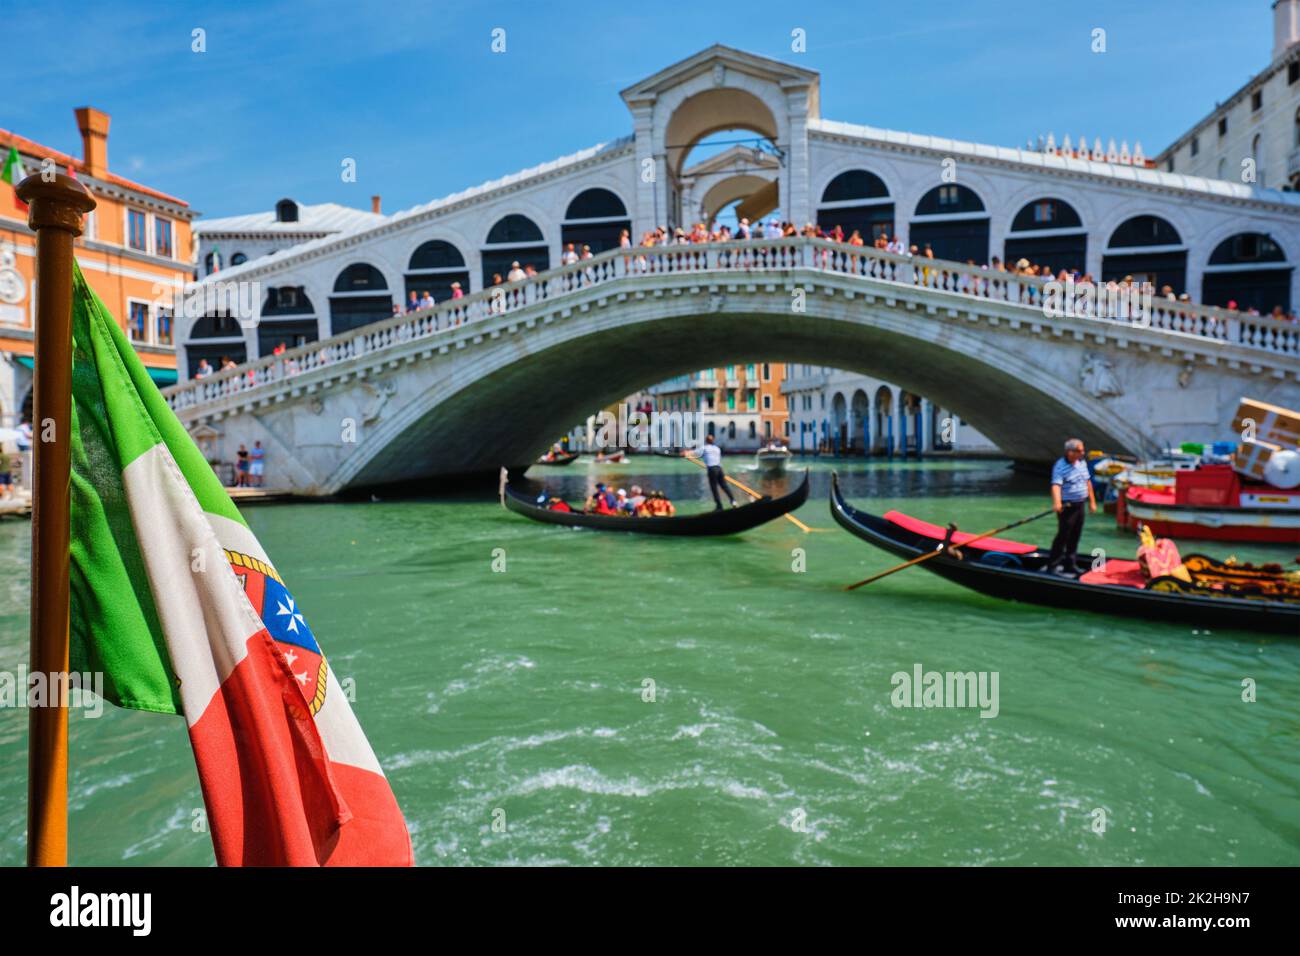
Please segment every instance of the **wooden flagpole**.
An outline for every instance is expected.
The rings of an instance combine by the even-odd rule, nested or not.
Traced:
[[[27,860],[29,866],[67,866],[67,815],[69,620],[69,555],[70,510],[73,239],[82,233],[82,216],[97,205],[78,181],[58,173],[43,178],[42,173],[27,177],[15,187],[18,197],[29,205],[29,225],[36,233],[36,308],[34,360],[34,475],[32,479],[31,640],[29,676],[45,674],[48,696],[44,706],[29,707],[28,802]]]

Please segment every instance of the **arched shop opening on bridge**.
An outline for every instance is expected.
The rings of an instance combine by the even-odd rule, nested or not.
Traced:
[[[964,185],[956,183],[947,183],[930,189],[919,201],[909,227],[909,244],[923,254],[928,244],[935,258],[980,264],[988,263],[990,217],[984,203],[975,191]]]
[[[1111,234],[1106,252],[1102,260],[1102,281],[1121,280],[1129,275],[1137,285],[1149,281],[1157,292],[1168,285],[1176,295],[1186,291],[1187,250],[1179,233],[1166,219],[1151,215],[1141,215],[1126,220]]]
[[[373,265],[363,262],[350,265],[340,272],[336,279],[330,299],[331,334],[335,335],[392,317],[393,301],[383,274]]]
[[[626,230],[630,235],[631,223],[625,204],[614,192],[605,188],[591,188],[581,191],[567,206],[564,220],[561,224],[561,246],[566,249],[571,243],[579,254],[585,245],[594,254],[619,247],[621,234]]]
[[[435,239],[424,242],[416,248],[410,257],[404,278],[407,301],[413,293],[418,301],[427,292],[438,304],[452,298],[452,282],[458,282],[463,294],[469,294],[471,290],[469,273],[462,253],[451,242]]]
[[[1264,314],[1279,306],[1289,312],[1291,305],[1292,268],[1283,249],[1269,236],[1261,233],[1240,233],[1222,241],[1212,252],[1204,271],[1202,299],[1206,304],[1224,306],[1234,301],[1238,310],[1253,308]]]
[[[319,324],[313,304],[302,287],[283,286],[268,289],[257,328],[258,356],[270,355],[280,344],[290,349],[319,339]]]
[[[1049,268],[1054,275],[1063,270],[1086,274],[1087,232],[1077,211],[1068,202],[1053,198],[1041,198],[1025,204],[1014,217],[1004,245],[1004,261],[1013,264],[1022,259]]]
[[[523,268],[530,265],[538,271],[544,271],[550,267],[550,252],[540,228],[533,220],[522,214],[512,213],[497,220],[488,232],[481,254],[482,270],[482,288],[486,289],[494,285],[494,277],[499,276],[502,280],[506,279],[515,261]]]
[[[882,234],[893,240],[895,210],[894,203],[883,180],[875,174],[863,169],[854,169],[838,174],[823,190],[817,213],[817,224],[829,233],[837,225],[841,227],[846,238],[856,230],[866,244],[871,244]]]
[[[223,314],[207,314],[197,319],[191,327],[186,344],[186,353],[188,377],[193,378],[201,361],[206,360],[213,369],[219,368],[223,359],[228,359],[238,364],[245,362],[248,358],[246,345],[242,327],[234,316]]]

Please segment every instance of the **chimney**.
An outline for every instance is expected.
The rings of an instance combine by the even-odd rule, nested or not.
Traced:
[[[103,177],[107,172],[107,140],[110,123],[110,115],[91,107],[82,107],[74,110],[83,142],[83,159],[86,173],[93,177]]]
[[[1274,0],[1274,40],[1273,59],[1275,60],[1281,56],[1292,46],[1300,42],[1300,0]]]
[[[375,214],[381,214],[381,196],[377,195],[372,195],[371,199],[372,211]]]

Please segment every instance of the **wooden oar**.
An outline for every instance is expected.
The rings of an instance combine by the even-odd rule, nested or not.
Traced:
[[[851,585],[846,586],[844,590],[851,591],[914,565],[921,563],[934,557],[943,552],[949,545],[956,546],[956,542],[943,541],[935,549],[894,567]],[[961,543],[961,548],[976,542],[996,535],[1054,513],[1054,509],[1048,509],[1044,511],[989,531]]]
[[[724,473],[724,477],[727,481],[749,494],[755,499],[760,499],[762,495],[739,481]],[[782,515],[806,533],[810,533],[817,529],[810,528],[788,512]],[[697,458],[686,455],[687,459],[707,470],[707,466]]]

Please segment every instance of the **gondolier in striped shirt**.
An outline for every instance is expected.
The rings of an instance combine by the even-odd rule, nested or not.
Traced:
[[[738,506],[728,487],[721,465],[721,449],[716,445],[714,434],[706,434],[705,443],[697,451],[685,450],[682,455],[700,459],[706,467],[709,487],[715,502],[716,510],[723,510],[719,489],[727,495],[732,507]]]
[[[1057,460],[1053,467],[1051,479],[1051,493],[1053,506],[1058,518],[1058,531],[1052,543],[1047,566],[1051,572],[1065,576],[1077,577],[1083,570],[1077,567],[1076,557],[1085,517],[1084,508],[1085,502],[1094,514],[1097,509],[1093,487],[1085,459],[1084,442],[1074,437],[1065,442],[1063,457]]]

